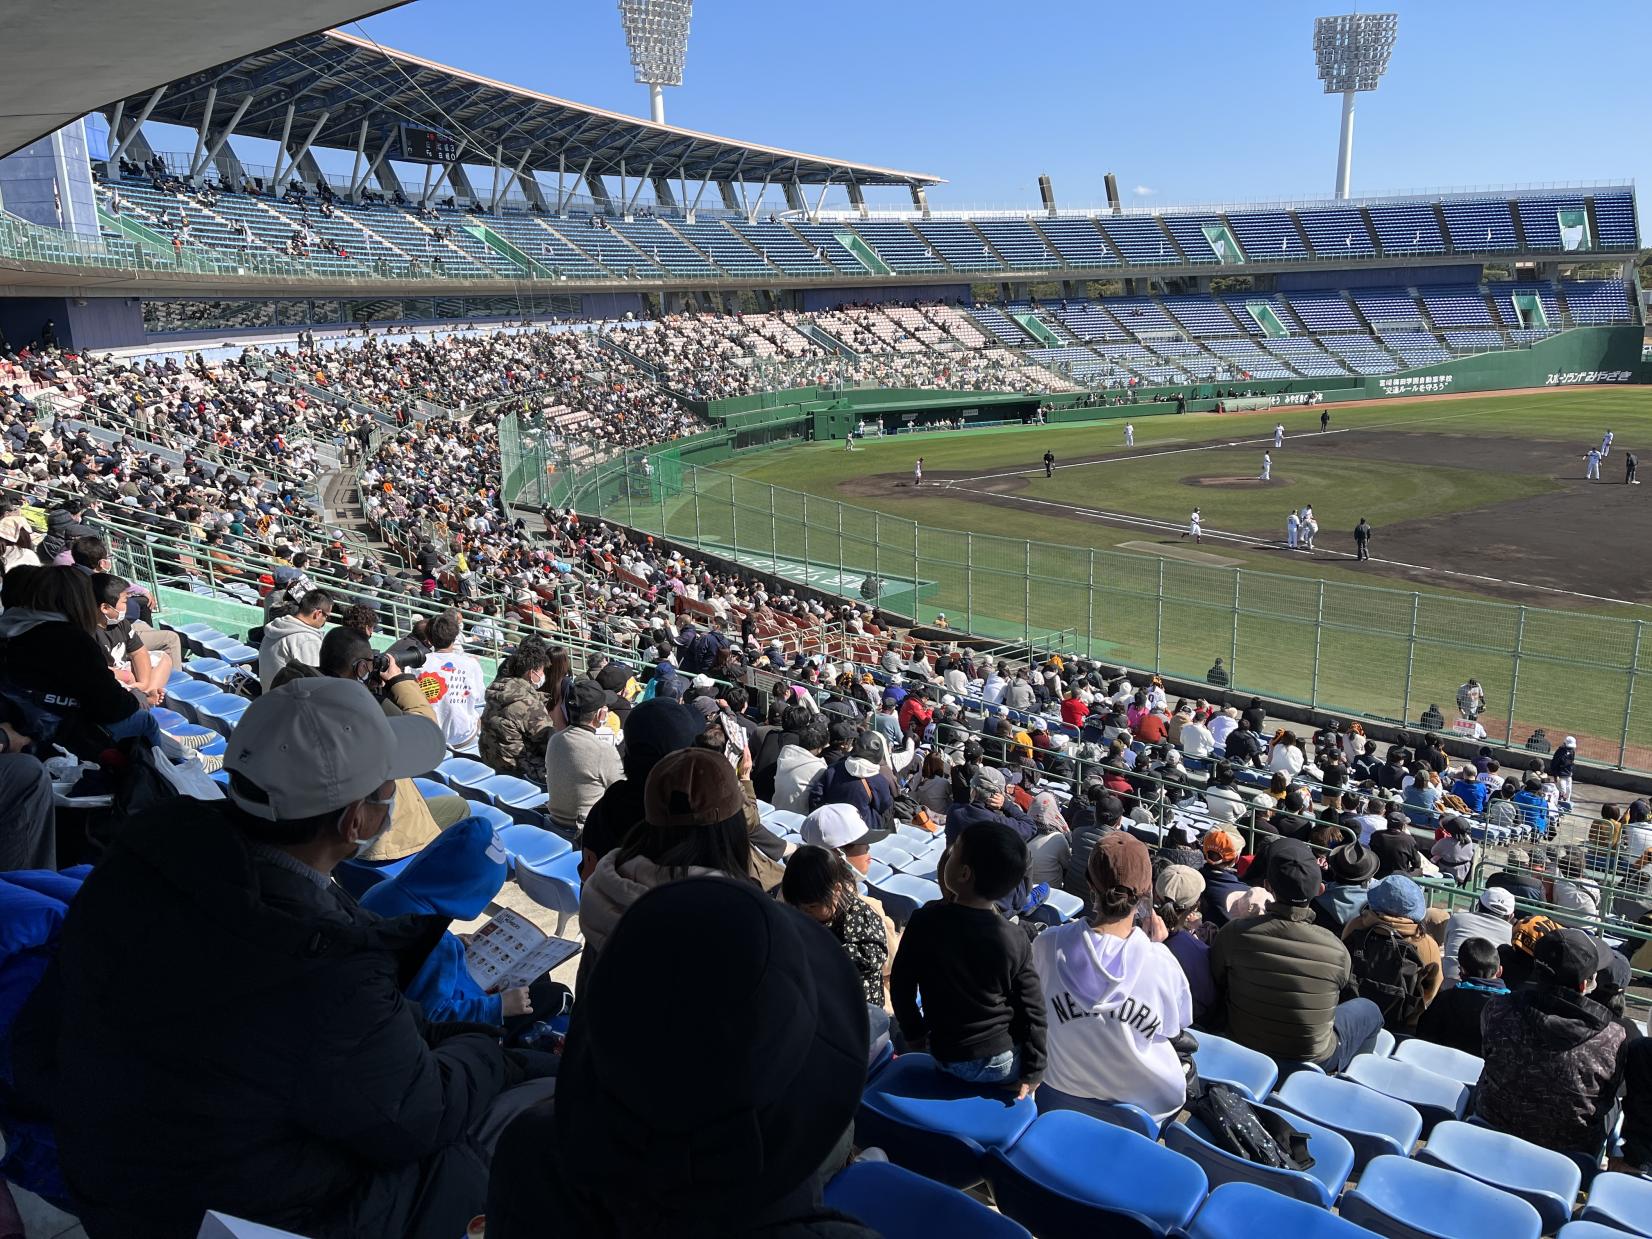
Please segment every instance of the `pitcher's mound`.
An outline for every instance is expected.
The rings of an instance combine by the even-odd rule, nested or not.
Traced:
[[[1290,478],[1276,474],[1270,480],[1265,482],[1255,475],[1243,476],[1221,475],[1193,475],[1181,479],[1182,484],[1201,487],[1231,489],[1267,488],[1289,484]]]

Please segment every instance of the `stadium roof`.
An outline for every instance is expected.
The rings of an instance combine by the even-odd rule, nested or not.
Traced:
[[[0,156],[10,153],[71,122],[109,100],[247,52],[398,5],[406,0],[283,0],[271,4],[225,3],[220,0],[175,0],[137,7],[108,0],[53,0],[49,3],[7,5],[0,54]]]
[[[637,178],[651,165],[652,175],[750,182],[923,186],[940,182],[933,176],[744,142],[635,118],[481,77],[334,30],[306,36],[171,82],[148,116],[150,120],[199,128],[209,91],[216,85],[220,125],[247,94],[254,96],[233,132],[279,142],[285,131],[295,145],[325,113],[315,146],[356,149],[364,120],[368,123],[370,158],[396,121],[441,130],[465,143],[461,163],[515,166],[527,155],[530,168],[554,168],[562,158],[569,173],[577,173],[589,159],[591,176],[629,175]],[[123,99],[128,117],[144,110],[154,91],[134,90]],[[289,127],[287,105],[296,108]]]

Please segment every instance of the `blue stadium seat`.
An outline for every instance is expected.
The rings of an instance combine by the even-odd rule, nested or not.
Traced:
[[[446,784],[436,780],[421,777],[413,780],[415,786],[423,798],[427,800],[436,797],[453,795],[452,791]]]
[[[515,824],[515,820],[506,812],[489,803],[467,798],[466,804],[470,816],[482,817],[498,831]],[[454,795],[453,791],[440,784],[435,785],[443,787],[443,794]]]
[[[1542,1216],[1545,1233],[1556,1229],[1569,1220],[1582,1180],[1582,1170],[1572,1158],[1478,1124],[1450,1121],[1437,1125],[1417,1159],[1463,1174],[1527,1200]],[[1652,1212],[1643,1219],[1652,1227]]]
[[[1212,1185],[1230,1182],[1248,1182],[1323,1208],[1330,1208],[1340,1194],[1352,1170],[1355,1156],[1346,1138],[1299,1115],[1266,1106],[1308,1137],[1308,1151],[1315,1164],[1307,1170],[1299,1171],[1264,1166],[1233,1155],[1213,1143],[1207,1128],[1195,1117],[1169,1125],[1164,1132],[1164,1144],[1200,1163]]]
[[[940,1071],[928,1054],[910,1053],[899,1056],[866,1085],[855,1123],[857,1146],[882,1148],[894,1163],[956,1188],[971,1187],[983,1179],[982,1157],[989,1149],[1010,1147],[1025,1132],[1038,1113],[1031,1098],[1015,1101],[1009,1089],[971,1085]]]
[[[798,837],[805,815],[789,810],[772,809],[765,814],[761,814],[763,823],[773,832],[792,837]]]
[[[1567,1223],[1556,1232],[1556,1239],[1624,1239],[1626,1232],[1620,1228],[1589,1220],[1578,1220]]]
[[[212,646],[224,661],[241,667],[256,663],[259,657],[259,650],[240,641]]]
[[[1278,1194],[1253,1184],[1236,1182],[1220,1185],[1212,1192],[1191,1225],[1185,1228],[1187,1239],[1363,1239],[1374,1234],[1328,1211]]]
[[[914,911],[925,903],[940,899],[942,895],[940,887],[933,881],[900,873],[894,873],[889,877],[871,888],[875,897],[898,927],[903,927]]]
[[[1141,1107],[1129,1103],[1111,1102],[1065,1094],[1061,1094],[1058,1101],[1056,1091],[1045,1085],[1034,1094],[1040,1114],[1060,1110],[1070,1110],[1090,1116],[1137,1133],[1151,1140],[1159,1140],[1160,1124]]]
[[[1372,1054],[1361,1054],[1352,1060],[1342,1076],[1382,1094],[1405,1102],[1416,1108],[1423,1118],[1425,1135],[1439,1122],[1463,1118],[1470,1090],[1462,1083],[1423,1068],[1391,1058],[1381,1058]]]
[[[1375,1157],[1384,1154],[1409,1156],[1422,1132],[1422,1118],[1414,1107],[1348,1080],[1300,1072],[1287,1079],[1276,1092],[1273,1100],[1286,1108],[1342,1134],[1354,1148],[1356,1172]]]
[[[352,858],[341,862],[335,870],[334,876],[339,885],[353,897],[358,899],[368,890],[382,881],[402,872],[418,853],[414,853],[409,856],[392,861],[376,863]]]
[[[517,884],[535,903],[558,914],[554,935],[561,938],[569,918],[578,913],[581,888],[579,873],[580,854],[570,851],[545,863],[531,862],[519,856],[513,870]]]
[[[469,757],[455,756],[444,759],[434,773],[435,777],[446,783],[451,787],[464,792],[472,792],[488,779],[494,777],[496,772],[481,761]]]
[[[1411,1038],[1399,1044],[1392,1057],[1399,1061],[1413,1065],[1471,1086],[1478,1082],[1484,1067],[1484,1059],[1454,1048],[1415,1038]]]
[[[938,1234],[1000,1239],[1032,1239],[1027,1229],[962,1192],[939,1184],[890,1163],[862,1161],[847,1166],[825,1185],[823,1196],[827,1207],[856,1218],[886,1239],[927,1239]]]
[[[219,690],[215,685],[201,681],[194,681],[190,683],[167,688],[165,700],[169,706],[187,720],[193,722],[197,721],[194,703],[219,694]]]
[[[1082,899],[1064,890],[1052,887],[1041,906],[1053,909],[1064,923],[1083,914],[1084,904]]]
[[[1339,1206],[1342,1217],[1393,1239],[1517,1239],[1539,1239],[1543,1224],[1536,1210],[1524,1200],[1461,1174],[1397,1156],[1383,1156],[1372,1160],[1356,1186],[1345,1193]]]
[[[1579,1215],[1579,1219],[1617,1227],[1638,1234],[1652,1234],[1652,1182],[1619,1172],[1608,1172],[1596,1176],[1590,1184],[1587,1203]]]
[[[902,864],[909,863],[914,859],[914,851],[895,837],[888,837],[871,844],[870,853],[873,859],[881,861],[898,870]]]
[[[1381,1057],[1392,1057],[1397,1045],[1397,1040],[1393,1033],[1384,1028],[1379,1030],[1376,1040],[1370,1052]]]
[[[862,894],[867,893],[865,887],[877,888],[885,881],[894,875],[894,871],[890,867],[871,859],[867,873],[861,878]]]
[[[1041,1114],[1011,1147],[990,1149],[986,1155],[986,1174],[999,1210],[1023,1224],[1043,1239],[1085,1239],[1097,1235],[1162,1236],[1187,1223],[1209,1192],[1205,1173],[1188,1158],[1134,1132],[1074,1111],[1060,1110]]]
[[[518,822],[535,826],[544,826],[545,817],[542,811],[548,799],[548,792],[533,783],[515,776],[499,774],[486,779],[469,789],[484,796]]]
[[[207,657],[188,660],[183,667],[184,673],[194,678],[216,681],[216,675],[225,672],[233,665],[221,658]]]
[[[540,827],[518,823],[500,829],[498,835],[507,851],[512,869],[519,863],[541,866],[547,865],[553,860],[570,852],[572,846],[561,836]]]
[[[193,705],[199,722],[217,730],[227,738],[250,703],[247,699],[235,694],[217,692],[206,698],[195,701]]]
[[[1201,1031],[1194,1033],[1199,1043],[1193,1057],[1200,1077],[1204,1080],[1229,1084],[1253,1101],[1261,1101],[1268,1096],[1278,1077],[1277,1065],[1269,1057],[1225,1038]]]

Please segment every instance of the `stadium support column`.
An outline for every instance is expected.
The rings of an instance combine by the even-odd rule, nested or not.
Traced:
[[[801,213],[805,212],[806,208],[799,184],[794,178],[783,186],[784,197],[789,210]]]
[[[1512,656],[1511,675],[1504,742],[1512,745],[1514,736],[1513,727],[1518,691],[1520,666],[1522,659],[1524,636],[1526,625],[1527,607],[1521,606],[1518,613],[1515,647]]]
[[[1623,726],[1620,738],[1620,750],[1617,764],[1621,769],[1625,764],[1630,724],[1634,707],[1633,703],[1636,680],[1644,630],[1644,621],[1636,621],[1635,635],[1631,657],[1629,663]]]
[[[733,183],[727,180],[718,180],[716,182],[725,209],[731,211],[739,211],[743,209]]]
[[[914,183],[910,188],[911,196],[915,209],[919,210],[925,219],[930,218],[930,210],[927,203],[927,197],[924,187]]]
[[[863,219],[868,216],[868,210],[861,186],[852,179],[848,183],[847,188],[848,200]]]
[[[676,206],[669,176],[661,175],[651,178],[656,204],[669,209]]]
[[[604,212],[612,212],[613,204],[610,194],[601,175],[588,171],[584,178],[587,189],[595,204]]]
[[[1347,199],[1350,193],[1352,153],[1356,91],[1348,90],[1343,93],[1343,99],[1336,190],[1336,198]]]

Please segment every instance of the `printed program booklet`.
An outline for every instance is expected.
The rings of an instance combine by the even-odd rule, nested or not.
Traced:
[[[469,972],[486,993],[492,994],[529,985],[580,951],[579,943],[547,935],[518,913],[506,908],[472,935],[466,947],[466,964]]]

